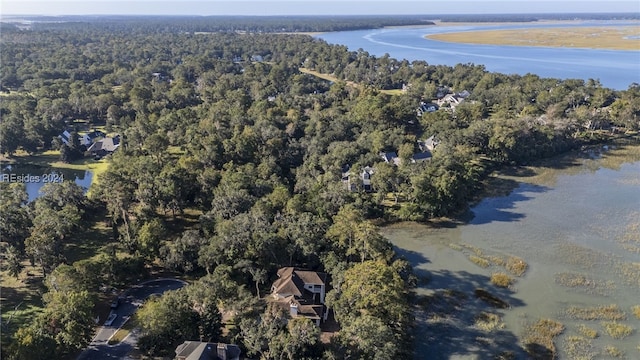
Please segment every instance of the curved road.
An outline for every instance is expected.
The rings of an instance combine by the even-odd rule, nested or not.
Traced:
[[[81,353],[77,360],[99,360],[128,359],[128,354],[134,349],[139,335],[138,329],[134,329],[121,343],[114,345],[108,345],[107,342],[125,322],[150,295],[157,294],[161,294],[167,291],[179,289],[186,284],[184,281],[175,279],[158,279],[145,282],[134,286],[121,295],[124,299],[121,301],[119,306],[111,312],[118,314],[116,318],[110,326],[104,326],[100,327],[96,335],[90,343],[88,348]]]

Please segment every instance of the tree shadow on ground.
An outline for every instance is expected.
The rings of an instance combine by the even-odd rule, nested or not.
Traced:
[[[428,283],[420,289],[429,291],[427,295],[416,295],[414,305],[416,324],[414,339],[416,359],[449,359],[455,356],[478,359],[517,359],[528,358],[526,351],[519,343],[517,336],[509,330],[504,328],[501,318],[503,303],[512,308],[524,306],[522,301],[514,297],[511,290],[504,288],[498,288],[492,285],[488,276],[461,271],[442,270],[429,272]],[[489,301],[482,296],[478,296],[478,290],[500,300],[499,302]]]

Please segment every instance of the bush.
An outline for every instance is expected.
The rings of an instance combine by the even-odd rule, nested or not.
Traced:
[[[497,273],[493,273],[490,280],[492,284],[496,285],[496,286],[505,288],[510,286],[514,281],[515,280],[505,273],[499,272]]]
[[[528,264],[522,259],[518,257],[512,256],[507,259],[506,265],[506,269],[513,274],[517,276],[521,276],[525,273],[528,268]]]

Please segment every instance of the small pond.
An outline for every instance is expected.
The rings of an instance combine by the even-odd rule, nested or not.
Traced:
[[[9,165],[3,164],[0,171],[0,182],[17,182],[24,183],[27,191],[30,203],[39,196],[39,191],[47,182],[59,182],[72,180],[84,189],[86,193],[91,185],[93,176],[93,172],[86,170],[79,170],[38,166],[21,164],[13,164]]]

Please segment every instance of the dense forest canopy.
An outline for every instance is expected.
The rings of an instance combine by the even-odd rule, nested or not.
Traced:
[[[213,31],[197,22],[169,18],[159,25],[158,20],[52,24],[27,30],[3,31],[0,76],[0,151],[9,158],[21,150],[34,155],[45,150],[78,151],[78,144],[61,144],[58,136],[65,130],[100,127],[110,134],[121,134],[122,146],[109,157],[109,166],[87,200],[73,183],[50,184],[39,199],[27,204],[23,186],[0,182],[3,255],[7,270],[17,276],[26,258],[48,275],[45,308],[32,322],[2,337],[10,358],[35,359],[51,353],[66,355],[86,345],[90,339],[92,306],[103,286],[127,287],[132,277],[156,266],[194,278],[193,284],[149,302],[140,312],[141,349],[150,354],[169,355],[182,340],[205,340],[237,343],[248,356],[266,358],[339,358],[394,359],[409,354],[411,318],[406,294],[416,281],[407,262],[397,257],[388,241],[378,234],[376,224],[382,221],[425,220],[453,214],[465,208],[491,170],[502,165],[523,164],[640,127],[640,86],[634,84],[622,92],[606,88],[597,81],[568,80],[490,73],[481,65],[434,66],[426,62],[372,56],[362,49],[355,51],[303,35],[216,33],[198,34],[193,31]],[[329,342],[319,342],[319,331],[306,321],[284,321],[287,315],[257,299],[265,293],[283,265],[328,272],[332,283],[326,300],[342,330]],[[63,255],[88,225],[88,214],[103,212],[111,229],[111,240],[95,257],[71,263]],[[463,95],[461,104],[442,102],[439,110],[417,113],[422,104]],[[414,161],[422,151],[418,140],[433,139],[429,161]],[[234,313],[232,329],[221,333],[221,313]],[[372,169],[371,188],[364,187],[362,169]],[[338,81],[327,81],[299,69],[335,76]],[[379,153],[396,153],[397,165],[382,158]],[[343,181],[348,166],[350,185]],[[304,330],[306,338],[291,336]]]

